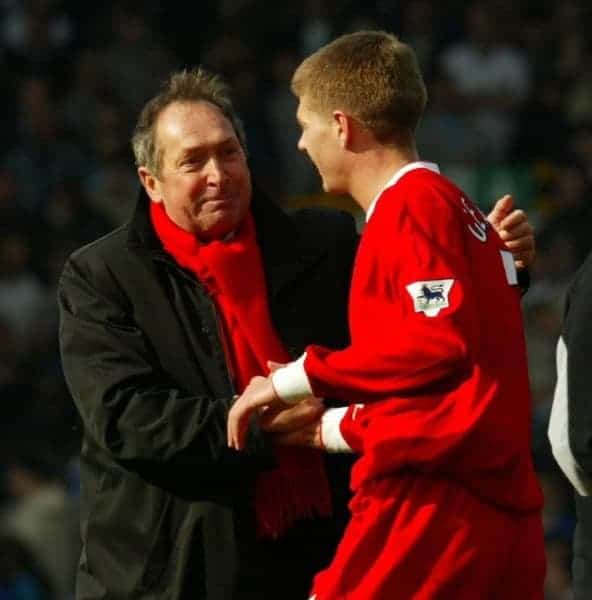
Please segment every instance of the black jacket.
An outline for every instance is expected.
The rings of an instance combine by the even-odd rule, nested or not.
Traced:
[[[592,403],[589,398],[592,380],[590,367],[592,356],[592,253],[575,275],[567,292],[562,332],[557,346],[557,379],[549,428],[549,435],[554,455],[575,489],[575,504],[577,515],[577,526],[574,534],[572,583],[574,600],[587,600],[592,597]]]
[[[178,266],[164,251],[150,224],[147,197],[142,194],[131,222],[74,253],[67,262],[59,284],[60,340],[65,377],[85,427],[81,453],[83,546],[77,586],[77,599],[145,598],[207,600],[306,598],[311,575],[330,560],[345,518],[346,487],[349,459],[327,457],[338,513],[335,518],[302,521],[278,542],[255,542],[251,492],[255,474],[274,463],[263,433],[252,423],[247,453],[232,452],[226,446],[226,418],[234,392],[225,360],[214,305],[196,278]],[[310,342],[339,348],[347,343],[347,295],[357,238],[352,217],[341,212],[307,209],[289,217],[265,199],[254,198],[252,207],[264,263],[272,321],[290,354],[296,358]]]

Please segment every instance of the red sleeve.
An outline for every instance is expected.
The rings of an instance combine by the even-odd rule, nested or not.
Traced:
[[[339,428],[346,442],[362,455],[352,471],[352,487],[402,469],[433,470],[456,477],[487,498],[501,499],[510,505],[533,506],[539,502],[530,462],[529,443],[529,397],[518,290],[512,286],[503,261],[501,241],[491,229],[482,230],[476,216],[465,213],[457,195],[450,200],[437,193],[419,192],[407,186],[397,210],[379,205],[362,239],[352,287],[351,308],[351,346],[333,353],[318,347],[308,348],[304,366],[315,394],[366,404],[363,408],[350,407]],[[468,203],[464,209],[474,211]]]
[[[471,367],[471,350],[477,342],[476,311],[465,244],[465,226],[454,205],[427,189],[422,193],[414,192],[413,198],[407,201],[397,198],[385,198],[382,202],[399,202],[397,209],[387,206],[381,211],[379,205],[364,235],[352,284],[350,318],[352,344],[343,350],[334,352],[318,346],[309,347],[304,365],[315,395],[338,398],[353,403],[378,401],[394,396],[421,394],[427,391],[456,384],[468,375]]]

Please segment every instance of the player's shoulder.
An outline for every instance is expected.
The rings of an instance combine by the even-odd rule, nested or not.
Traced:
[[[462,192],[458,186],[442,173],[433,169],[423,168],[417,168],[407,173],[399,180],[398,184],[403,192],[415,191],[418,196],[426,194],[443,198],[456,198]]]
[[[451,218],[458,214],[462,201],[467,196],[454,183],[438,172],[428,169],[415,169],[404,175],[394,186],[385,191],[394,201],[389,203],[394,211],[406,215],[413,215],[423,220]]]

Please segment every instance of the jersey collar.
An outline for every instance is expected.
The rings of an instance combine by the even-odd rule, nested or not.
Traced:
[[[438,173],[440,172],[438,165],[434,163],[422,161],[416,161],[407,164],[396,171],[383,188],[376,196],[369,207],[366,213],[366,222],[368,222],[372,215],[376,207],[378,201],[386,189],[395,185],[403,175],[413,170],[423,168]]]

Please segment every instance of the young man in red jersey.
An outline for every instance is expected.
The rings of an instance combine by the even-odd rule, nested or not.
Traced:
[[[326,192],[349,193],[366,212],[367,222],[356,257],[349,302],[351,345],[340,351],[310,345],[300,360],[276,370],[270,378],[256,377],[230,411],[228,426],[229,444],[240,450],[249,416],[257,410],[276,410],[312,395],[340,398],[350,406],[345,412],[327,412],[321,429],[331,445],[351,448],[361,455],[352,471],[352,517],[330,566],[316,576],[311,595],[318,600],[450,600],[498,599],[542,600],[545,563],[541,515],[542,497],[530,457],[530,398],[519,292],[513,258],[482,214],[460,189],[440,174],[435,164],[419,161],[413,135],[426,103],[425,87],[412,49],[385,32],[359,32],[340,37],[302,62],[291,84],[299,99],[298,118],[303,130],[298,146],[308,154],[320,172]]]

